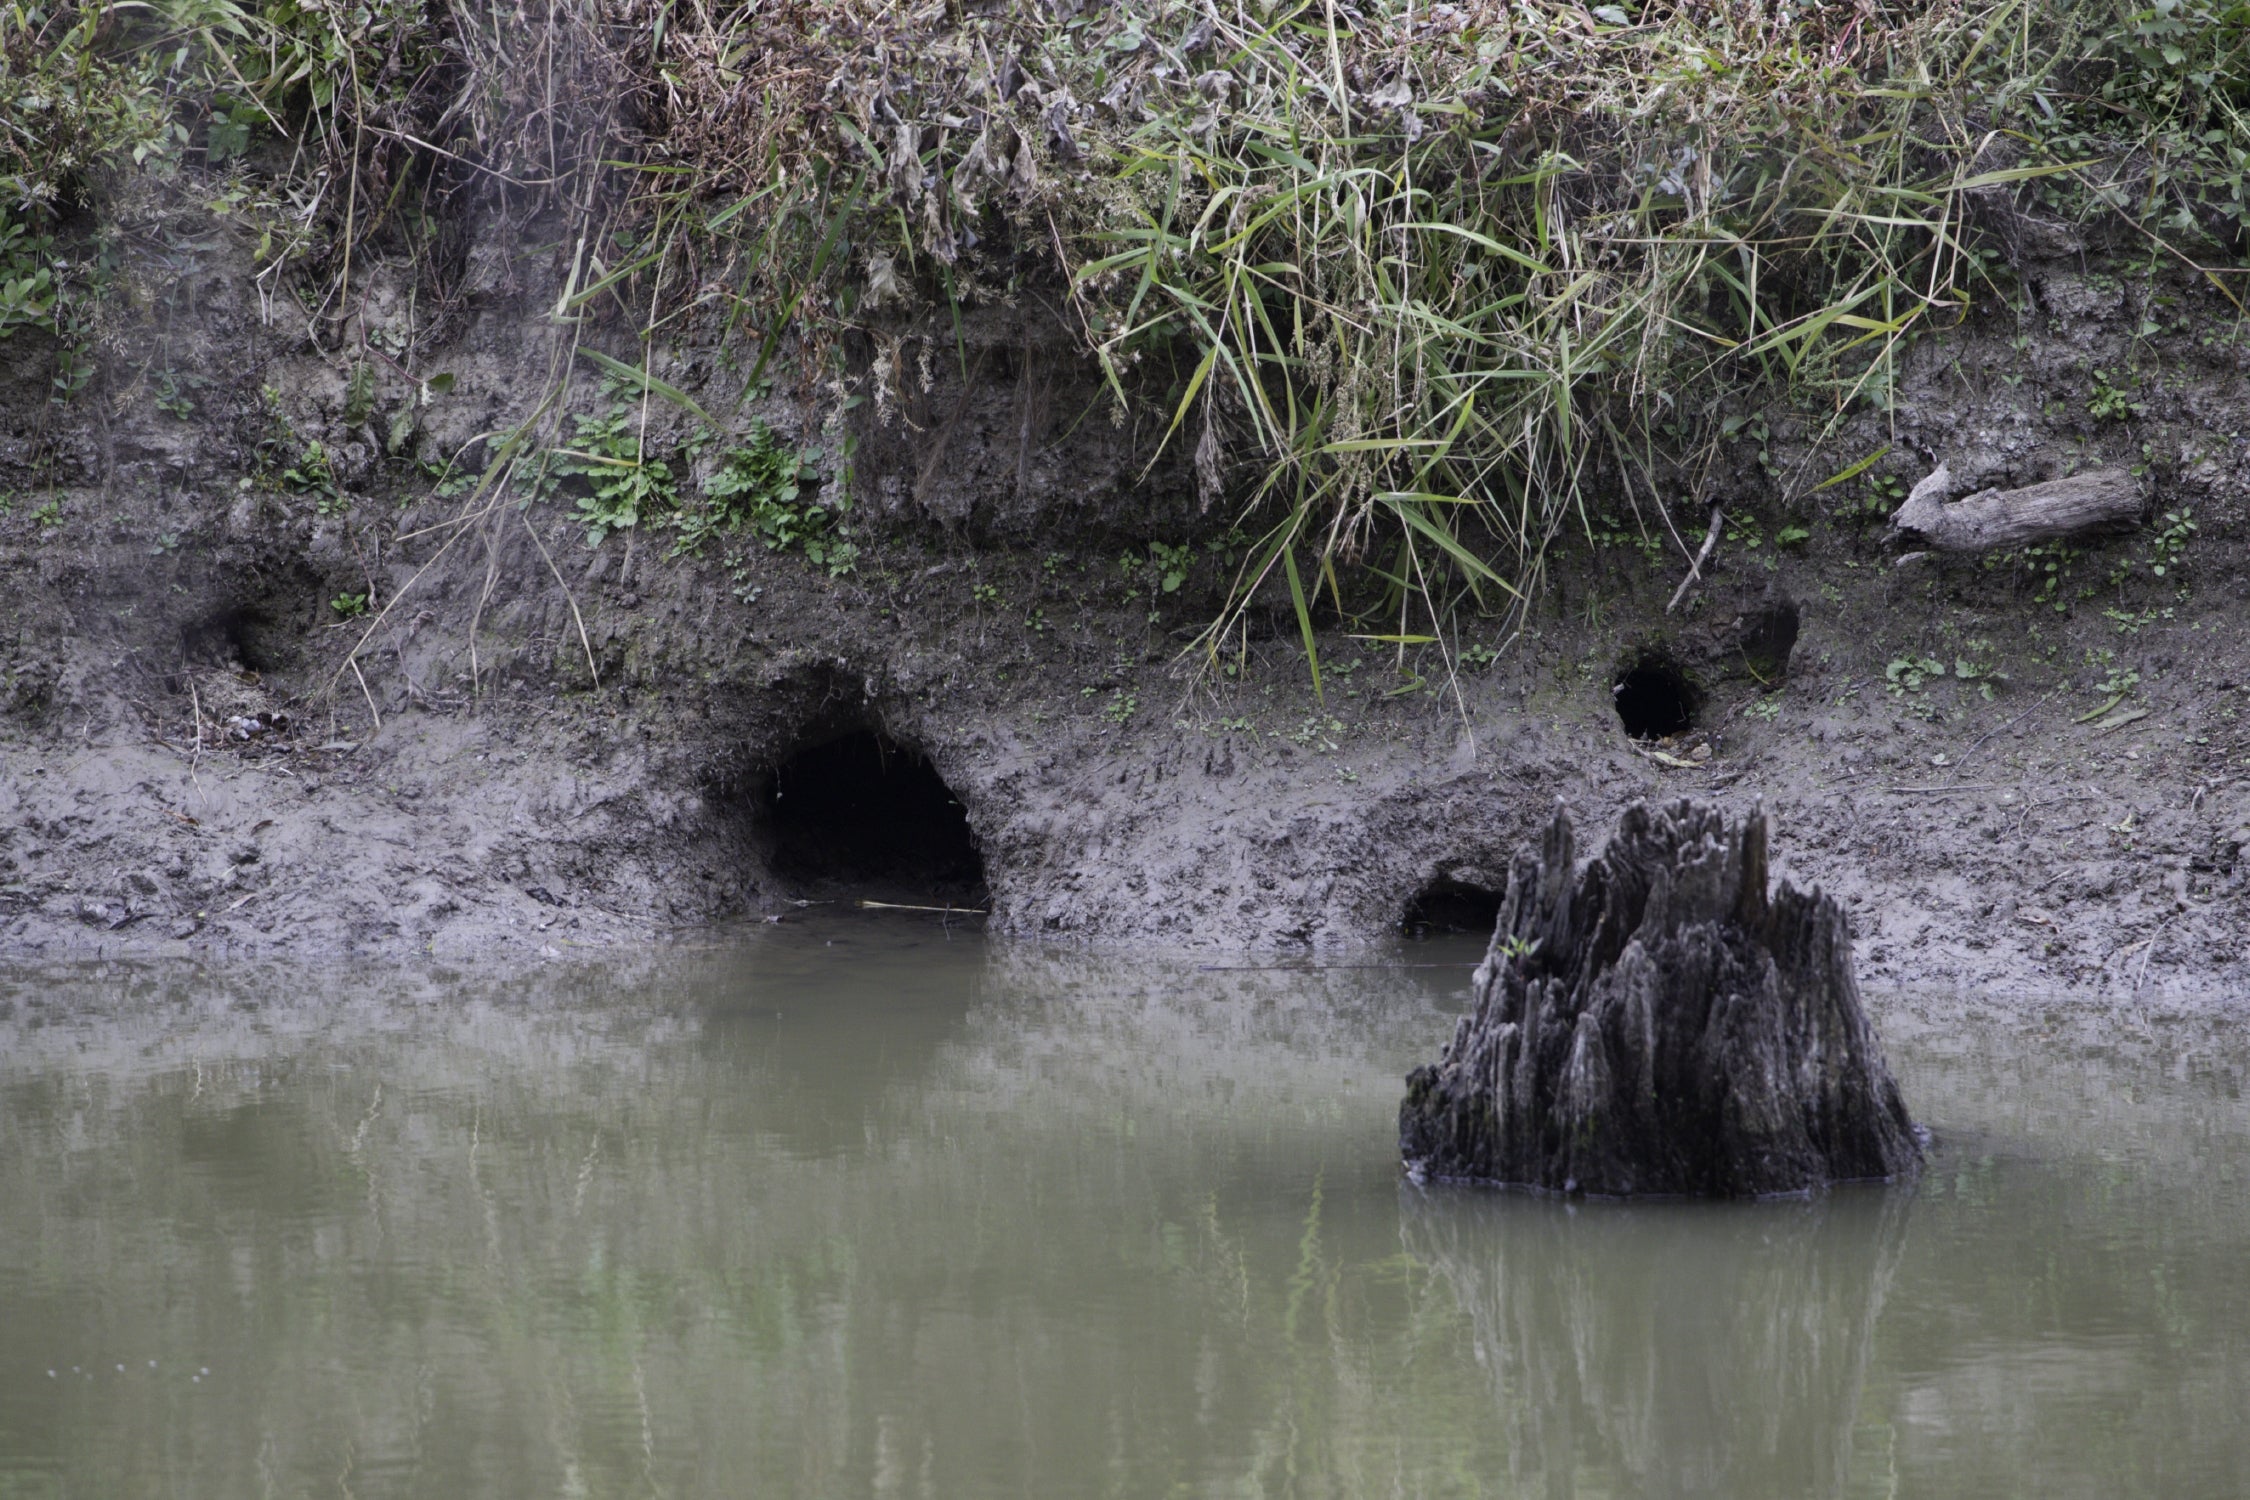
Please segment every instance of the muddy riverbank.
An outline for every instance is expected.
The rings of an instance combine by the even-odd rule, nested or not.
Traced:
[[[1468,605],[1442,643],[1391,642],[1324,610],[1316,693],[1285,593],[1260,601],[1219,652],[1182,654],[1222,599],[1245,538],[1225,511],[1196,505],[1183,474],[1140,473],[1147,435],[1092,408],[1100,382],[1049,324],[990,308],[946,332],[960,355],[920,361],[907,400],[745,391],[710,348],[661,350],[662,368],[745,423],[852,458],[851,553],[768,550],[753,534],[677,557],[675,533],[621,530],[590,547],[567,490],[494,500],[444,466],[520,415],[556,334],[499,250],[420,368],[451,377],[355,388],[351,361],[262,310],[238,253],[214,250],[165,283],[199,321],[176,337],[148,310],[139,364],[115,358],[94,397],[55,407],[28,338],[2,347],[0,946],[19,954],[174,950],[518,953],[655,942],[699,926],[862,897],[986,907],[993,930],[1030,939],[1348,951],[1413,926],[1487,921],[1510,851],[1564,801],[1601,829],[1630,800],[1684,793],[1764,801],[1778,864],[1847,902],[1873,978],[2029,990],[2237,991],[2246,978],[2239,852],[2250,836],[2243,458],[2250,417],[2242,344],[2209,291],[2164,270],[2091,272],[2083,243],[2020,266],[2026,306],[1912,347],[1894,410],[1852,418],[1822,455],[1880,457],[1815,496],[1801,471],[1817,424],[1772,410],[1745,424],[1716,492],[1659,509],[1630,489],[1559,541],[1545,594],[1505,628]],[[1900,565],[1882,520],[1912,481],[1941,458],[1964,485],[2030,482],[2094,464],[2129,466],[2149,498],[2140,528],[1996,560]],[[347,345],[378,345],[416,317],[404,269],[370,274]],[[1709,499],[1727,516],[1704,576],[1670,612]],[[940,329],[903,323],[900,350],[928,349]],[[684,420],[659,404],[647,419],[674,439]]]

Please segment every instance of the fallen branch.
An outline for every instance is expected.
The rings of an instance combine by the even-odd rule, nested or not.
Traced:
[[[2012,490],[1987,489],[1955,502],[1946,500],[1952,477],[1943,463],[1916,485],[1890,520],[1894,532],[1919,538],[1935,551],[1982,552],[2016,548],[2097,528],[2112,527],[2136,520],[2144,503],[2138,484],[2123,467],[2102,468]]]
[[[893,903],[864,899],[856,900],[855,905],[860,909],[912,911],[964,915],[987,915],[986,909],[965,907],[920,905]]]
[[[1689,571],[1667,605],[1666,613],[1673,613],[1692,585],[1700,578],[1700,570],[1711,554],[1722,532],[1724,521],[1723,508],[1714,506],[1706,536],[1691,563]]]

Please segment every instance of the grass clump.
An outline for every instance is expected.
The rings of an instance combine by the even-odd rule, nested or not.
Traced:
[[[1908,343],[1964,319],[1980,291],[2005,283],[2010,227],[2029,214],[2124,221],[2226,286],[2213,261],[2240,260],[2246,230],[2241,119],[2250,10],[2189,0],[1790,7],[1745,0],[1639,6],[1141,2],[1090,12],[814,4],[701,17],[678,36],[677,107],[652,122],[673,159],[697,164],[699,188],[758,206],[740,310],[754,327],[866,326],[896,304],[1012,296],[1042,272],[1056,280],[1120,407],[1152,402],[1206,499],[1238,504],[1261,536],[1206,642],[1213,646],[1265,582],[1285,580],[1310,652],[1319,596],[1404,643],[1466,601],[1512,613],[1536,589],[1550,548],[1568,529],[1592,537],[1591,496],[1623,497],[1641,533],[1670,530],[1669,504],[1693,500],[1743,407],[1783,396],[1800,404],[1824,439],[1857,413],[1888,411]],[[1824,477],[1782,476],[1801,493]]]
[[[1902,352],[2007,286],[2018,230],[2034,221],[2118,234],[2234,298],[2250,245],[2250,8],[2217,0],[1959,0],[1951,5],[1704,0],[1431,4],[1418,0],[1129,0],[1111,7],[883,0],[682,1],[652,12],[629,0],[533,0],[524,6],[155,0],[133,7],[15,0],[0,12],[0,52],[17,105],[0,116],[0,330],[39,324],[84,347],[89,258],[60,255],[53,237],[69,202],[186,181],[263,232],[262,259],[316,317],[341,318],[356,257],[381,244],[422,254],[442,282],[449,223],[472,205],[552,242],[572,328],[632,328],[645,351],[689,326],[707,327],[758,389],[793,361],[805,388],[864,378],[849,352],[923,310],[1043,295],[1063,311],[1122,413],[1141,411],[1208,506],[1229,506],[1252,541],[1203,645],[1214,654],[1260,592],[1287,592],[1309,654],[1322,608],[1396,643],[1442,636],[1461,605],[1516,616],[1560,538],[1622,529],[1687,550],[1673,528],[1752,411],[1782,398],[1809,416],[1813,445],[1895,402]],[[539,416],[549,435],[508,452],[560,451],[592,535],[678,511],[679,480],[608,413],[557,441],[569,355]],[[696,525],[748,524],[768,545],[849,558],[836,512],[795,499],[782,453],[726,460]],[[1775,476],[1784,493],[1807,496],[1858,471],[1843,462]]]

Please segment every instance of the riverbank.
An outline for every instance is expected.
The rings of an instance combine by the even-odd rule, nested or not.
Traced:
[[[1126,110],[1060,89],[974,221],[1013,240],[946,240],[958,260],[892,264],[889,218],[855,188],[815,220],[794,300],[758,301],[698,257],[769,210],[712,178],[694,234],[645,250],[598,150],[555,159],[613,219],[455,174],[413,225],[325,224],[335,243],[286,261],[225,184],[285,182],[295,167],[189,148],[162,174],[85,181],[79,218],[48,209],[43,250],[82,296],[0,328],[0,949],[561,955],[858,898],[980,909],[996,933],[1072,943],[1348,953],[1406,929],[1488,924],[1512,853],[1563,799],[1593,829],[1637,797],[1764,799],[1783,870],[1847,901],[1870,978],[2008,990],[2239,991],[2250,763],[2243,722],[2250,377],[2226,225],[2152,232],[2050,165],[1996,166],[1969,150],[1945,193],[1968,227],[1915,230],[1910,259],[1973,248],[1915,316],[1873,322],[1808,263],[1748,297],[1749,329],[1691,390],[1643,349],[1645,388],[1569,382],[1537,420],[1558,469],[1520,472],[1508,442],[1453,495],[1401,489],[1437,431],[1427,409],[1287,458],[1246,414],[1206,396],[1186,325],[1129,348],[1095,329],[1078,222],[1034,245],[1028,206],[1079,204],[1150,149]],[[1941,462],[1959,494],[2110,468],[2143,498],[2138,524],[1985,556],[1909,561],[1887,518]],[[1382,363],[1364,352],[1322,375],[1272,377],[1311,409]],[[1413,43],[1473,69],[1532,67],[1443,28]],[[1460,142],[1462,152],[1518,139],[1484,84]],[[1711,200],[1633,210],[1694,246]],[[938,203],[898,141],[880,191]],[[1588,298],[1492,250],[1524,298]],[[1333,517],[1270,486],[1286,470],[1343,498]],[[986,78],[992,121],[1028,116],[1034,95]],[[958,175],[991,160],[946,134],[926,154]],[[1651,40],[1588,29],[1589,68]],[[1771,27],[1734,38],[1746,57],[1794,56]],[[847,266],[827,252],[865,213],[876,226]],[[1624,412],[1629,426],[1601,440],[1552,438]],[[652,152],[685,139],[603,120]],[[1254,137],[1270,99],[1226,127]]]
[[[590,641],[616,664],[601,688],[535,667],[579,649],[565,595],[533,574],[484,620],[479,661],[504,687],[456,704],[429,687],[467,668],[466,632],[440,617],[323,696],[353,625],[318,621],[319,593],[252,626],[253,667],[152,590],[127,614],[15,636],[58,657],[47,702],[7,724],[0,942],[19,954],[176,949],[542,954],[651,941],[705,922],[790,913],[792,900],[862,896],[989,903],[994,931],[1075,942],[1343,951],[1385,938],[1411,918],[1472,922],[1503,886],[1507,859],[1561,797],[1596,827],[1632,798],[1693,794],[1767,803],[1783,870],[1848,902],[1869,978],[2018,990],[2225,988],[2241,983],[2239,847],[2250,837],[2241,641],[2222,497],[2199,498],[2200,534],[2165,602],[2132,629],[2086,602],[2060,614],[2007,576],[1975,568],[1924,576],[1845,556],[1724,548],[1682,622],[1661,607],[1676,580],[1664,568],[1557,589],[1530,642],[1446,677],[1429,651],[1400,671],[1394,647],[1332,637],[1322,697],[1279,629],[1214,679],[1175,659],[1191,610],[1126,599],[1113,553],[1037,560],[928,546],[874,553],[856,580],[826,580],[787,555],[757,558],[764,607],[739,608],[717,568],[643,566],[648,581],[587,579],[608,558],[564,550]],[[782,769],[858,734],[930,761],[975,840],[981,871],[792,868],[775,826]],[[1619,723],[1617,677],[1663,651],[1702,694],[1686,733],[1638,742]],[[1786,677],[1768,688],[1729,646],[1787,598],[1799,611]],[[68,553],[52,540],[15,549],[16,579]]]

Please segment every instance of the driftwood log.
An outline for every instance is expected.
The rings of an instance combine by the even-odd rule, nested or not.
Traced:
[[[1859,1002],[1846,917],[1832,898],[1783,883],[1768,894],[1766,818],[1760,808],[1732,826],[1721,809],[1683,799],[1661,808],[1630,806],[1604,853],[1576,869],[1571,821],[1559,805],[1539,851],[1516,855],[1491,947],[1474,980],[1475,1003],[1438,1060],[1411,1073],[1400,1115],[1401,1152],[1415,1177],[1482,1181],[1593,1195],[1756,1196],[1810,1191],[1839,1180],[1894,1178],[1918,1169],[1921,1145]]]
[[[1987,489],[1953,502],[1945,499],[1952,480],[1943,463],[1915,486],[1890,520],[1895,531],[1917,538],[1931,549],[1947,552],[1978,552],[2016,548],[2087,531],[2129,524],[2138,518],[2144,502],[2137,482],[2124,467],[2106,467],[2012,490]]]

